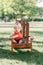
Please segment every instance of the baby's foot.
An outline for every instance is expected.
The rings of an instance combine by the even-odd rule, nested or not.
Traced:
[[[20,40],[19,43],[22,43],[22,40]]]
[[[14,40],[13,41],[14,43],[18,43]]]

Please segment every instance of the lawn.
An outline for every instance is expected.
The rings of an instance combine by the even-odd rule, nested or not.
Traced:
[[[32,48],[32,55],[29,51],[28,53],[28,49],[14,49],[14,51],[12,55],[11,50],[10,43],[11,45],[10,41],[5,37],[7,37],[11,34],[13,29],[11,28],[0,28],[1,32],[0,30],[0,65],[43,65],[43,30],[40,29],[36,30],[32,28],[31,30],[30,28],[30,36],[31,34],[34,38]],[[4,40],[4,38],[5,38],[5,39]]]

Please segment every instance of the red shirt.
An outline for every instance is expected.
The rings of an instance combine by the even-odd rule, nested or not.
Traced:
[[[22,33],[20,32],[14,32],[14,35],[18,35],[19,36],[14,39],[19,40],[22,38],[23,38]]]

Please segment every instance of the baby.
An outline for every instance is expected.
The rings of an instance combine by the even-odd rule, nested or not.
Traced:
[[[18,22],[16,22],[14,27],[14,31],[12,35],[10,36],[10,40],[15,43],[21,43],[22,41],[22,37],[23,39],[22,33],[20,32],[22,29],[22,27],[20,23]]]

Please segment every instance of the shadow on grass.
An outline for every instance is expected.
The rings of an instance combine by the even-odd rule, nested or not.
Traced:
[[[0,41],[7,41],[9,39],[7,38],[0,38]]]
[[[41,35],[39,34],[43,35],[43,31],[30,31],[30,33],[35,33]]]
[[[30,64],[43,65],[43,53],[40,52],[34,49],[33,50],[31,55],[30,53],[30,52],[25,51],[27,52],[21,51],[20,49],[16,50],[19,52],[13,52],[13,55],[10,50],[1,49],[0,47],[0,58],[4,59],[2,58],[11,59],[15,60],[15,59],[20,61],[27,62],[29,64]]]
[[[32,41],[35,43],[40,43],[41,44],[42,43],[43,45],[43,41]]]
[[[0,47],[5,47],[5,45],[0,45]]]
[[[43,37],[43,31],[30,31],[30,34],[33,34],[34,37],[34,35],[39,37]]]
[[[0,32],[0,34],[5,35],[7,34],[8,35],[12,33],[10,32]]]
[[[8,45],[4,44],[2,45],[1,43],[0,48],[4,47],[3,48],[8,46],[9,47],[11,45],[7,44]]]

